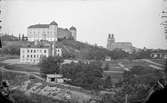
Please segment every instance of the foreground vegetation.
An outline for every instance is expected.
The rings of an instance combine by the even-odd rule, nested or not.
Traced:
[[[17,103],[66,103],[68,102],[53,99],[51,98],[39,95],[33,94],[29,96],[25,95],[24,92],[23,92],[16,90],[17,91],[13,91],[13,93],[11,95],[15,101]],[[70,103],[69,101],[68,103]]]

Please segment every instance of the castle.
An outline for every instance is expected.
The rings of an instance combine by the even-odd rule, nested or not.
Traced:
[[[71,39],[76,40],[77,31],[75,27],[71,26],[73,27],[70,27],[70,29],[59,28],[57,23],[54,21],[53,21],[49,24],[38,24],[32,25],[27,28],[27,32],[28,40],[31,41],[38,41],[42,40],[51,41],[57,41],[65,39]]]
[[[134,48],[131,42],[116,42],[115,39],[114,35],[112,34],[113,35],[109,34],[108,36],[107,45],[107,49],[112,50],[117,49],[121,49],[126,52],[131,53],[134,51]]]

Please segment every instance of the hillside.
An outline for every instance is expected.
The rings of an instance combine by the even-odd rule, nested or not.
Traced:
[[[66,58],[73,58],[88,59],[104,59],[104,58],[110,51],[104,48],[99,47],[91,45],[77,41],[71,40],[62,40],[64,41],[60,41],[56,43],[56,47],[59,47],[63,49],[63,56]],[[3,46],[4,48],[9,47],[16,47],[14,48],[27,47],[28,45],[32,45],[32,43],[27,41],[3,41]]]
[[[58,47],[63,48],[63,53],[65,57],[70,57],[74,58],[73,57],[85,59],[101,59],[105,57],[110,51],[104,48],[99,47],[87,44],[82,42],[70,40],[64,40],[59,42],[58,42],[56,46]]]

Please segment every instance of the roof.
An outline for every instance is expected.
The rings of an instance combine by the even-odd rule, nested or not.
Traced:
[[[112,49],[116,48],[127,49],[132,49],[133,47],[132,43],[130,42],[115,42],[117,43],[112,43],[111,46]]]
[[[49,28],[49,25],[59,25],[54,21],[53,21],[49,24],[37,24],[29,26],[28,28]]]
[[[36,25],[32,25],[27,28],[49,28],[49,25],[47,24],[34,24]]]
[[[49,49],[49,47],[21,47],[23,48],[19,48],[22,49]]]
[[[50,78],[58,78],[63,76],[60,74],[47,74],[47,77]]]
[[[75,30],[77,29],[73,26],[69,28],[71,29],[69,30]]]
[[[52,25],[59,25],[54,21],[53,21],[49,24]]]

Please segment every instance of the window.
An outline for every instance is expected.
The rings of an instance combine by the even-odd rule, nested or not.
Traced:
[[[31,59],[33,57],[31,54]]]
[[[37,55],[34,55],[34,59],[36,56]]]
[[[31,54],[33,51],[34,50],[31,50]]]
[[[46,50],[44,50],[44,53],[46,53]]]
[[[34,53],[36,53],[36,50],[34,50]]]
[[[55,80],[55,78],[50,78],[51,82],[54,82]]]
[[[26,51],[29,53],[29,50]]]
[[[29,55],[26,56],[29,57]]]

